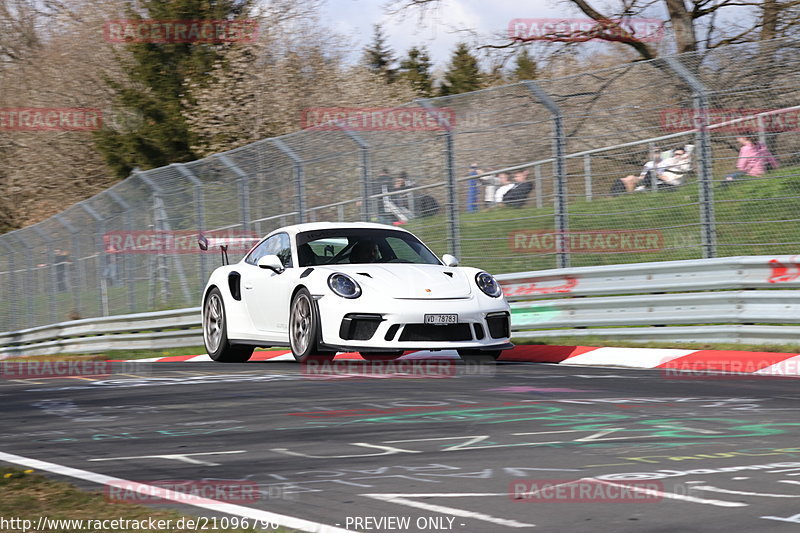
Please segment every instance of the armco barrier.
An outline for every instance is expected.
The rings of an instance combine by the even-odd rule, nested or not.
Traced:
[[[682,342],[729,342],[771,344],[800,343],[800,256],[747,256],[710,259],[575,268],[497,275],[512,306],[512,330],[516,338],[542,338],[568,336],[592,336],[605,339]],[[202,345],[199,307],[79,320],[0,334],[0,358],[25,355],[92,352],[119,349],[153,349]]]

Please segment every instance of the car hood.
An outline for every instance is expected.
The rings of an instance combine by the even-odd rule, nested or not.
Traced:
[[[341,265],[324,267],[325,271],[346,273],[358,282],[365,291],[376,291],[389,297],[399,299],[420,299],[424,300],[435,299],[469,298],[471,294],[471,284],[469,278],[461,269],[436,265],[394,264],[379,265],[371,264],[362,265]]]

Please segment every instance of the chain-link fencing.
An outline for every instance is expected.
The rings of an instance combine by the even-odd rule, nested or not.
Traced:
[[[800,44],[780,40],[742,45],[636,63],[555,79],[529,81],[460,95],[416,101],[393,110],[396,116],[411,117],[405,126],[361,128],[346,119],[259,142],[190,163],[137,172],[110,189],[36,225],[0,236],[0,331],[9,331],[72,319],[196,306],[208,274],[221,261],[214,251],[202,253],[196,245],[198,235],[231,239],[231,262],[240,259],[256,239],[281,226],[302,222],[368,220],[401,225],[421,237],[437,254],[452,253],[464,264],[502,273],[565,267],[740,255],[793,254],[800,244],[797,208],[800,191]],[[800,277],[798,266],[786,273]]]

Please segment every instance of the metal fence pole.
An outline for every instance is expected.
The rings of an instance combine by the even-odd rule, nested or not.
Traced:
[[[205,209],[203,191],[203,182],[183,164],[171,164],[170,166],[175,167],[181,175],[189,180],[193,185],[194,200],[197,222],[197,229],[200,233],[205,230]],[[201,284],[203,284],[207,278],[207,258],[205,254],[201,253],[199,259],[199,271]]]
[[[23,322],[29,327],[35,325],[33,304],[34,298],[32,285],[33,279],[33,259],[30,244],[21,236],[19,231],[15,231],[8,234],[14,237],[24,248],[26,274],[23,280],[23,290],[26,296],[26,304],[27,320]]]
[[[361,178],[362,200],[361,216],[363,221],[372,221],[372,211],[369,199],[370,195],[370,174],[369,145],[362,137],[346,127],[341,121],[337,121],[336,125],[358,145],[360,154],[361,170]]]
[[[269,140],[292,161],[295,172],[296,202],[296,210],[298,213],[298,223],[302,223],[306,222],[305,181],[303,161],[297,154],[282,141],[278,138],[274,138]]]
[[[0,244],[5,248],[7,252],[9,272],[9,284],[11,288],[18,287],[16,271],[15,251],[14,247],[7,243],[5,239],[0,239]],[[9,331],[14,331],[19,323],[19,298],[10,298],[10,315],[8,325]]]
[[[55,266],[55,262],[54,241],[49,235],[38,227],[38,225],[34,225],[30,227],[44,242],[47,249],[47,267],[50,271],[50,274],[47,278],[47,286],[46,290],[48,302],[48,308],[51,322],[57,322],[56,315],[56,282],[57,270]]]
[[[707,127],[709,107],[708,90],[696,76],[692,73],[676,57],[665,57],[666,64],[692,89],[695,119],[698,169],[700,213],[702,230],[701,239],[703,258],[711,258],[716,257],[716,234],[713,191],[713,174],[710,135]]]
[[[528,80],[523,82],[536,99],[544,105],[552,115],[554,136],[553,143],[554,167],[554,185],[556,244],[556,259],[558,268],[567,268],[570,264],[570,259],[567,241],[568,222],[566,180],[566,169],[565,148],[566,142],[563,124],[563,116],[560,108],[550,96],[534,81]]]
[[[100,284],[99,291],[99,295],[100,313],[104,316],[108,316],[109,312],[108,304],[107,289],[105,277],[105,269],[108,264],[107,251],[103,241],[103,235],[105,231],[104,220],[96,211],[89,206],[84,202],[77,203],[95,222],[96,226],[95,239],[95,245],[98,252],[98,258],[96,262],[97,279]]]
[[[534,166],[534,175],[536,194],[536,208],[543,208],[543,180],[541,167],[540,163]]]
[[[80,254],[81,250],[78,235],[80,231],[60,214],[57,214],[53,217],[70,233],[71,239],[71,246],[72,260],[65,269],[71,265],[72,275],[71,287],[73,295],[73,309],[80,315],[81,301],[81,289],[85,286],[81,273],[80,262]]]
[[[123,261],[127,287],[129,311],[134,312],[136,308],[135,293],[135,280],[132,275],[133,270],[132,263],[132,258],[131,254],[125,254]],[[124,211],[125,226],[129,231],[133,231],[133,227],[131,212],[131,206],[118,194],[112,190],[106,191],[111,199],[121,207]]]
[[[461,252],[459,210],[453,135],[453,127],[448,121],[443,118],[442,114],[436,112],[436,107],[431,103],[429,99],[418,99],[414,101],[417,102],[430,114],[435,118],[439,126],[443,128],[444,132],[446,167],[446,174],[448,197],[448,216],[450,249],[450,253],[456,257],[460,257]]]
[[[249,190],[249,176],[240,168],[227,156],[223,154],[219,154],[215,156],[219,161],[233,172],[237,179],[239,189],[240,207],[240,220],[243,230],[248,231],[250,227]]]
[[[593,197],[592,184],[592,163],[590,154],[585,154],[583,160],[584,158],[584,170],[585,192],[585,197],[587,201],[591,201]]]

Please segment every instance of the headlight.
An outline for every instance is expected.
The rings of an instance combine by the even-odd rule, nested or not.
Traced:
[[[347,275],[342,273],[334,273],[329,276],[328,281],[329,288],[336,294],[341,297],[351,299],[357,298],[361,295],[362,291],[360,286],[354,279]]]
[[[500,286],[493,276],[485,272],[480,272],[476,275],[475,279],[477,286],[487,295],[494,298],[500,297],[502,294],[502,290]]]

